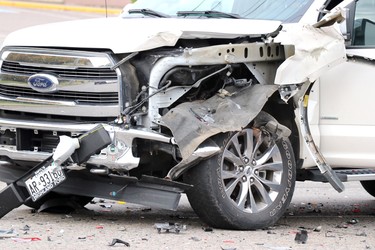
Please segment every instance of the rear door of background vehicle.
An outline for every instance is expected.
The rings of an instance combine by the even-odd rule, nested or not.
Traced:
[[[352,23],[353,27],[350,37],[350,44],[347,45],[347,52],[349,60],[331,70],[321,78],[318,84],[319,91],[319,110],[318,125],[320,133],[320,147],[324,156],[332,166],[359,167],[375,167],[375,0],[360,0],[353,5],[352,15],[348,21]]]

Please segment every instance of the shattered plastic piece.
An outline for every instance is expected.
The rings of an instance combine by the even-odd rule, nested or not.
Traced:
[[[109,245],[110,246],[114,246],[116,244],[123,244],[128,247],[130,247],[130,244],[129,243],[119,239],[116,238],[115,237]]]
[[[320,232],[322,228],[322,226],[319,226],[315,228],[312,230],[315,232]]]
[[[308,211],[312,213],[320,213],[322,212],[321,209],[323,206],[323,204],[321,203],[315,204],[317,203],[308,203],[307,206]]]
[[[73,138],[63,135],[64,136],[59,136],[60,142],[57,146],[53,155],[53,159],[55,163],[60,165],[61,164],[69,158],[74,152],[74,151],[80,147],[80,143],[78,138]]]
[[[333,238],[337,237],[336,236],[332,234],[332,231],[328,231],[325,233],[325,237]]]
[[[346,228],[344,229],[348,228],[348,225],[344,223],[343,224],[337,225],[336,228]]]
[[[65,231],[63,230],[65,229],[61,229],[57,235],[58,237],[62,237],[63,236]]]
[[[155,223],[155,225],[154,225],[158,232],[159,233],[161,233],[162,230],[165,230],[166,233],[173,231],[178,234],[182,230],[186,230],[186,225],[182,225],[178,223],[168,222],[170,223]]]
[[[19,242],[26,242],[37,241],[41,241],[41,239],[37,237],[30,237],[24,238],[14,237],[10,239],[14,240],[12,241]]]
[[[197,242],[201,240],[202,239],[200,239],[196,237],[190,237],[189,239]]]
[[[15,229],[3,230],[0,229],[0,239],[4,238],[8,238],[12,237],[17,236],[17,233],[13,230]]]
[[[104,227],[100,225],[95,227],[97,228],[95,229],[103,229]]]
[[[298,232],[297,233],[295,237],[295,241],[299,244],[302,244],[300,243],[305,244],[307,242],[308,234],[307,235],[307,230],[301,230]]]
[[[359,221],[360,220],[353,218],[355,219],[352,219],[346,223],[353,225],[358,223]]]

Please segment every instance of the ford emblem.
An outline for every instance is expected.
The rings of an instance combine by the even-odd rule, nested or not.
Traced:
[[[55,92],[57,87],[59,83],[58,78],[54,76],[49,74],[40,73],[32,75],[28,79],[28,85],[34,90],[40,92],[46,93],[51,92]]]

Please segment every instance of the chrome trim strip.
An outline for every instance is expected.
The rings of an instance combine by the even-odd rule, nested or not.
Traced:
[[[4,127],[11,128],[31,129],[40,130],[54,131],[69,132],[73,132],[82,133],[90,130],[94,128],[97,124],[93,123],[89,124],[65,123],[47,122],[38,121],[18,120],[9,119],[0,117],[0,129]]]
[[[74,103],[68,102],[70,103],[55,101],[46,101],[42,100],[40,101],[33,99],[29,100],[20,98],[16,101],[12,99],[6,98],[0,96],[1,105],[1,109],[5,110],[14,111],[36,113],[41,114],[60,115],[69,116],[92,117],[117,117],[120,111],[119,106],[117,105],[78,105]]]
[[[92,52],[84,51],[48,49],[19,47],[5,47],[1,55],[1,60],[21,63],[22,65],[35,66],[44,65],[48,65],[48,67],[54,68],[75,69],[79,67],[87,68],[88,67],[103,68],[112,67],[114,63],[108,53],[98,52]]]
[[[28,103],[42,104],[49,105],[70,106],[76,106],[76,103],[67,101],[62,101],[46,100],[34,98],[16,97],[18,98],[15,98],[16,101]]]
[[[69,80],[62,78],[58,78],[59,82],[59,86],[55,89],[57,90],[64,91],[85,92],[99,93],[104,92],[118,92],[117,82],[118,84],[118,79],[106,79],[104,78],[100,80],[90,80],[78,79],[74,80],[70,79]],[[31,90],[27,82],[29,76],[21,75],[13,75],[5,72],[1,72],[0,79],[0,85],[8,86],[13,87],[13,86],[17,87],[28,88]],[[116,72],[119,79],[119,75],[117,71]]]

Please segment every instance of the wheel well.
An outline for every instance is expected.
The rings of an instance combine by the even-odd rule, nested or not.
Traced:
[[[275,92],[269,99],[263,108],[263,110],[273,116],[278,122],[287,127],[291,130],[291,134],[289,138],[291,142],[293,149],[295,157],[297,168],[301,168],[304,160],[299,158],[300,152],[300,135],[298,127],[295,120],[295,107],[292,101],[286,103],[282,101],[278,92]]]

